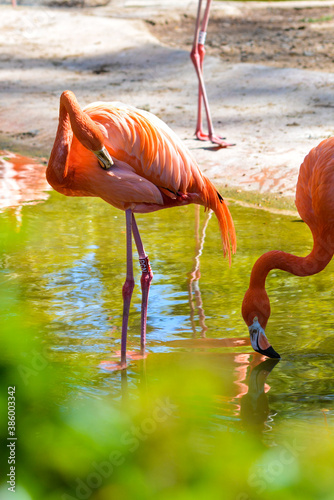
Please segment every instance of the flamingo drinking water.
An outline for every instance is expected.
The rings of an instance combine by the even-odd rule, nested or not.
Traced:
[[[269,343],[265,334],[265,330],[270,314],[270,302],[265,289],[265,281],[269,272],[274,269],[280,269],[298,276],[308,276],[318,273],[323,270],[332,259],[334,251],[334,137],[322,141],[317,147],[311,150],[304,160],[300,168],[296,191],[296,206],[303,221],[307,223],[312,233],[314,243],[311,253],[305,257],[300,257],[281,251],[271,251],[264,254],[255,262],[251,274],[249,288],[244,297],[242,307],[242,315],[249,329],[253,349],[269,357],[280,357]]]
[[[67,90],[60,97],[59,125],[47,169],[47,180],[54,189],[68,196],[95,196],[101,198],[115,207],[125,211],[126,217],[126,233],[127,267],[126,280],[123,287],[123,314],[121,348],[121,368],[126,367],[126,341],[130,303],[134,285],[132,255],[132,234],[135,240],[142,272],[141,282],[142,290],[141,342],[142,352],[145,347],[147,307],[150,284],[153,276],[148,257],[145,252],[133,213],[147,213],[165,208],[176,207],[195,203],[213,210],[219,222],[224,251],[231,258],[231,246],[234,253],[236,246],[236,238],[232,218],[226,204],[209,179],[201,173],[200,169],[188,150],[166,124],[152,114],[117,102],[107,103],[100,102],[91,104],[82,110],[74,94]]]

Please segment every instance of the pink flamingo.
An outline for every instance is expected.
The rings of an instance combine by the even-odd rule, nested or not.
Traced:
[[[195,68],[198,78],[199,83],[198,98],[198,108],[196,129],[195,134],[198,139],[204,141],[209,141],[223,148],[234,145],[224,142],[224,139],[215,134],[212,121],[204,80],[203,71],[203,64],[205,53],[205,47],[204,47],[212,0],[207,0],[202,20],[201,22],[202,6],[202,0],[199,0],[195,28],[195,32],[192,50],[190,56]],[[204,105],[207,121],[208,129],[208,134],[203,133],[202,122],[202,102]]]
[[[270,314],[270,302],[265,289],[265,281],[269,272],[274,269],[278,269],[286,271],[297,276],[308,276],[318,273],[323,270],[332,259],[334,251],[334,140],[333,137],[323,141],[306,156],[300,168],[296,191],[296,206],[302,219],[309,227],[312,233],[314,243],[311,253],[305,257],[300,257],[281,251],[271,251],[264,254],[255,262],[251,274],[249,287],[244,297],[242,307],[242,315],[249,329],[252,347],[256,351],[269,357],[276,358],[280,357],[270,344],[265,334],[265,330]]]
[[[126,219],[127,274],[123,290],[123,312],[120,368],[126,368],[126,343],[130,303],[134,285],[132,254],[132,234],[137,247],[142,273],[141,282],[142,290],[141,351],[145,350],[147,309],[149,290],[153,275],[148,257],[143,246],[135,219],[134,213],[147,213],[166,208],[181,206],[193,203],[201,205],[213,210],[219,222],[224,251],[231,258],[231,243],[233,253],[236,249],[236,238],[232,218],[226,204],[209,179],[203,175],[189,151],[167,125],[150,113],[119,103],[94,103],[82,110],[74,94],[69,90],[61,94],[58,129],[46,173],[49,184],[60,193],[70,196],[98,196],[115,207],[125,211]]]

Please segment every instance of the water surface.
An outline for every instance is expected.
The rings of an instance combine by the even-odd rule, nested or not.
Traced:
[[[52,359],[90,366],[100,381],[96,388],[109,390],[110,379],[119,380],[120,374],[101,373],[100,362],[112,358],[119,349],[122,312],[121,290],[125,275],[125,215],[98,199],[67,198],[52,192],[50,198],[42,204],[23,207],[19,221],[10,209],[0,214],[2,243],[1,261],[2,293],[9,301],[14,301],[18,310],[26,309],[25,321],[36,328],[44,341],[52,345]],[[307,226],[295,217],[288,217],[231,204],[230,209],[234,217],[238,238],[238,249],[230,268],[221,250],[218,228],[214,215],[209,221],[201,208],[200,227],[196,227],[196,207],[192,206],[166,210],[136,217],[154,274],[149,300],[147,346],[147,364],[179,356],[181,352],[197,352],[206,356],[214,355],[233,372],[239,367],[241,354],[246,366],[261,359],[249,346],[247,331],[240,313],[241,302],[248,284],[251,267],[258,256],[266,250],[281,249],[305,256],[311,248],[311,236]],[[331,375],[334,350],[333,267],[332,262],[325,271],[313,277],[299,278],[277,270],[271,273],[266,285],[272,306],[272,314],[267,327],[268,337],[282,357],[271,380],[271,396],[275,398],[275,411],[279,406],[282,413],[309,414],[319,411],[323,405],[331,403]],[[134,262],[136,285],[132,301],[128,341],[129,349],[140,351],[140,270],[136,257]],[[138,371],[138,363],[132,362],[128,371],[129,378]],[[214,344],[209,341],[213,339],[227,339]],[[202,231],[208,221],[205,238]],[[199,246],[203,247],[199,256]]]
[[[310,436],[310,425],[317,425],[318,432],[330,432],[333,412],[333,358],[334,354],[333,263],[318,275],[301,279],[280,271],[272,272],[267,281],[267,290],[271,300],[272,312],[267,329],[269,339],[282,357],[281,361],[266,360],[251,349],[240,309],[253,263],[265,250],[282,249],[300,255],[309,253],[312,243],[310,231],[296,216],[285,216],[231,203],[230,208],[237,229],[238,249],[230,267],[222,252],[217,221],[201,210],[199,221],[197,207],[189,206],[136,217],[154,274],[148,307],[147,358],[138,360],[130,353],[127,372],[110,372],[104,363],[119,360],[122,307],[121,289],[125,278],[125,215],[99,199],[68,198],[51,191],[48,199],[32,205],[4,209],[0,214],[0,294],[2,305],[1,328],[6,339],[2,354],[4,366],[11,360],[21,389],[32,400],[42,393],[37,381],[44,387],[43,406],[58,408],[70,427],[104,429],[104,439],[115,434],[102,417],[96,414],[99,402],[107,405],[103,412],[119,410],[124,404],[133,409],[143,396],[150,401],[162,394],[172,398],[177,409],[176,421],[186,429],[177,440],[196,427],[196,453],[206,456],[222,434],[226,445],[226,434],[252,432],[270,449],[283,442],[292,421]],[[140,353],[140,269],[136,257],[134,263],[136,285],[132,301],[128,340],[129,352]],[[83,424],[87,409],[97,415],[94,424]],[[75,477],[67,478],[67,474],[63,492],[73,490]],[[263,494],[255,487],[256,498],[265,498],[273,484]],[[253,498],[239,494],[225,498]],[[69,415],[76,414],[75,425]],[[247,489],[252,475],[248,472]],[[42,498],[53,498],[44,492]],[[75,471],[80,476],[89,472]],[[300,481],[298,474],[292,481]]]

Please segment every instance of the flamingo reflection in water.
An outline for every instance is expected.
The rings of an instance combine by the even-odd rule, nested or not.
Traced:
[[[213,394],[209,397],[209,404],[205,417],[219,426],[229,431],[235,429],[241,429],[257,434],[261,434],[271,430],[271,423],[275,415],[270,409],[268,398],[268,394],[271,388],[267,381],[268,377],[280,359],[268,359],[261,355],[253,353],[238,354],[232,353],[206,353],[211,363],[222,366],[221,381],[222,381],[220,394]],[[133,379],[146,399],[150,400],[150,383],[146,372],[152,357],[140,361],[134,370],[135,378],[131,377],[131,386],[133,391]],[[131,393],[129,389],[127,370],[122,370],[120,374],[120,386],[121,404],[126,409],[131,402]],[[173,351],[162,356],[173,357],[173,366],[181,366],[187,359],[190,353],[178,352]],[[156,375],[159,379],[159,371],[155,370]],[[159,365],[165,363],[159,359]],[[232,383],[229,383],[232,376]]]
[[[200,271],[200,258],[202,254],[206,234],[206,230],[213,213],[210,209],[208,212],[207,210],[200,237],[199,238],[200,218],[200,211],[199,206],[195,206],[195,248],[194,265],[189,277],[188,288],[188,294],[190,309],[190,320],[193,332],[193,338],[195,338],[197,334],[196,330],[195,313],[195,307],[197,308],[198,312],[200,328],[201,328],[201,337],[205,338],[205,333],[208,329],[205,323],[205,317],[200,289],[199,287]],[[195,306],[193,299],[193,294],[195,299]]]
[[[45,165],[41,164],[41,160],[31,158],[7,151],[0,151],[0,212],[5,209],[10,208],[14,208],[16,218],[20,223],[20,213],[23,205],[28,204],[34,204],[46,200],[49,195],[45,192],[51,189],[45,179]]]

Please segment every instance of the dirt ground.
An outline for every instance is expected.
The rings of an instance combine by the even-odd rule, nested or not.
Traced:
[[[248,7],[246,2],[241,12],[237,11],[231,14],[221,11],[214,11],[209,22],[206,46],[207,54],[221,57],[225,62],[238,63],[242,62],[251,63],[261,63],[269,66],[298,68],[319,71],[334,72],[334,6],[296,6],[296,3],[289,7],[276,7],[274,3],[260,8]],[[195,17],[185,13],[171,30],[171,23],[166,20],[159,21],[147,20],[151,32],[164,43],[173,47],[180,47],[191,51],[194,35]]]
[[[205,79],[214,125],[217,133],[236,145],[227,149],[218,149],[209,143],[203,143],[194,139],[197,105],[197,80],[189,55],[192,42],[198,0],[112,0],[108,6],[95,8],[57,8],[20,6],[16,9],[0,4],[0,149],[47,157],[52,146],[57,126],[59,97],[64,89],[74,90],[82,105],[101,100],[119,100],[154,112],[178,133],[195,156],[203,172],[226,191],[233,190],[234,194],[250,191],[250,199],[257,199],[259,204],[268,194],[278,199],[293,196],[299,167],[305,155],[324,138],[334,134],[334,1],[300,2],[213,2],[206,44]]]

